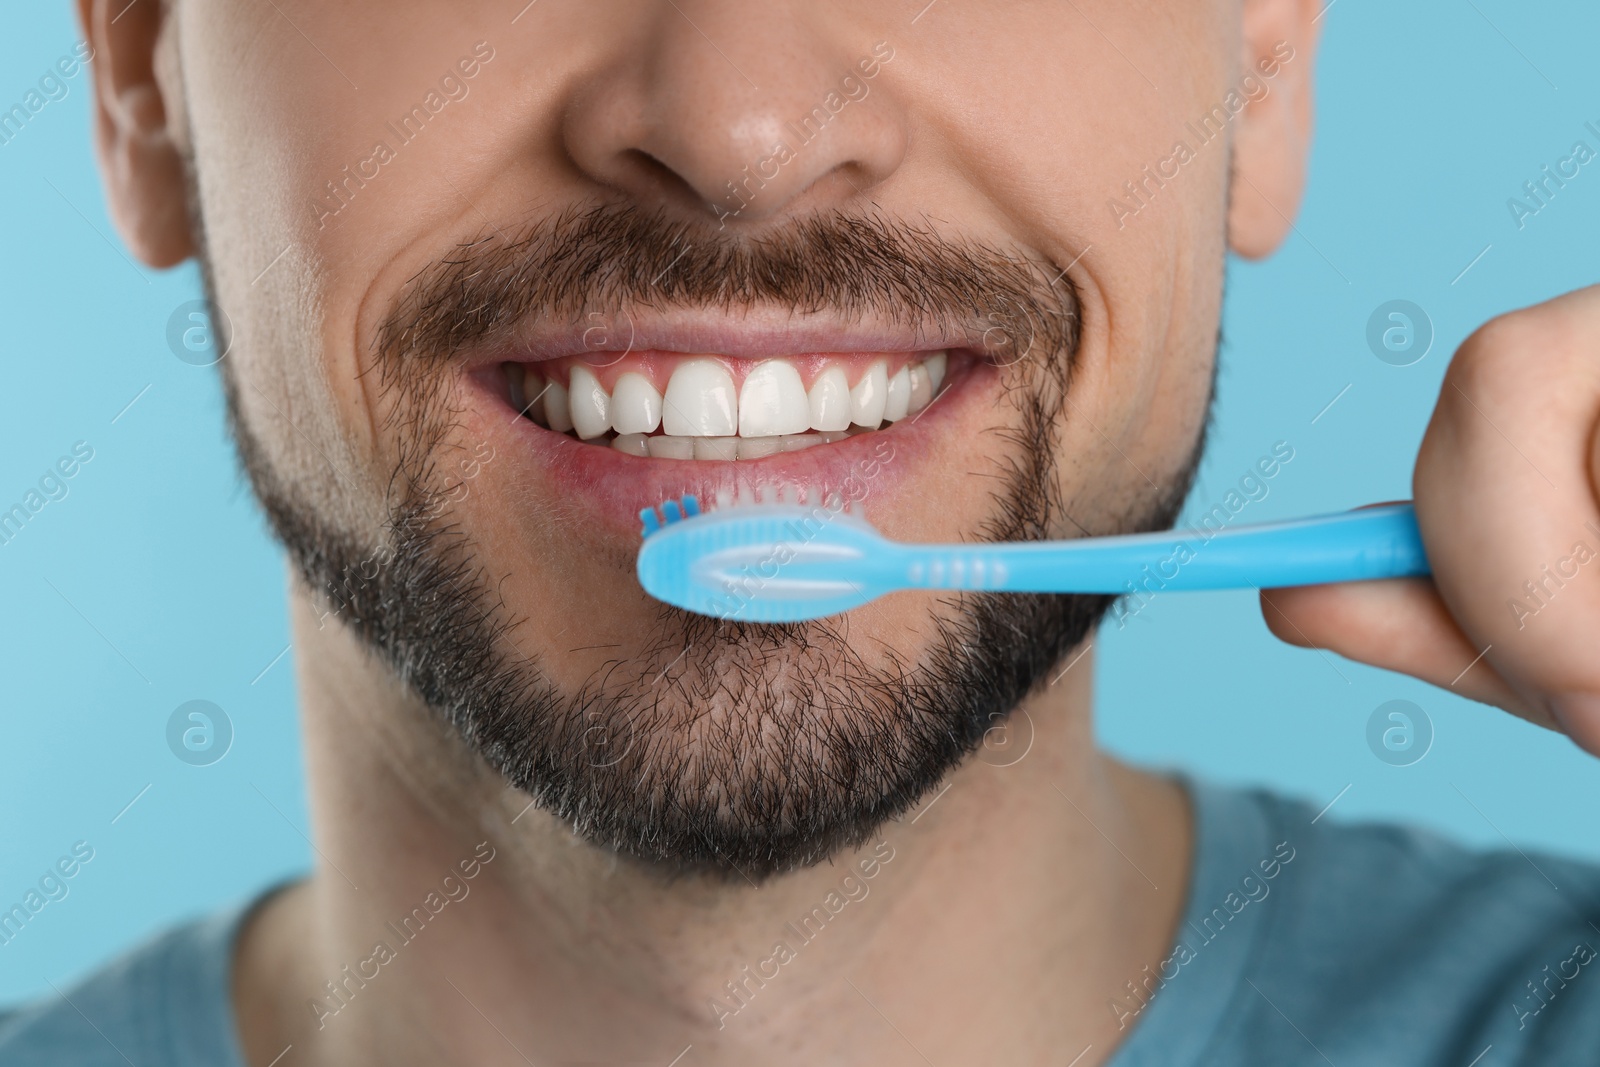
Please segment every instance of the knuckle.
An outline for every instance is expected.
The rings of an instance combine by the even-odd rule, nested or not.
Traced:
[[[1505,313],[1480,326],[1462,345],[1450,368],[1463,390],[1469,383],[1492,393],[1530,378],[1529,369],[1545,371],[1586,358],[1594,343],[1584,335],[1596,333],[1595,326],[1586,326],[1586,318],[1572,313],[1572,305],[1551,303]]]
[[[1508,379],[1524,365],[1521,357],[1534,342],[1535,326],[1513,313],[1492,319],[1474,331],[1460,347],[1446,374],[1447,386],[1453,385],[1472,397],[1497,395],[1508,383]]]

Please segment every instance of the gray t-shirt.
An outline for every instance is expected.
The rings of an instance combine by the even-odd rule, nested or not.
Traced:
[[[1230,790],[1187,781],[1196,816],[1196,862],[1182,924],[1168,958],[1106,991],[1104,1009],[1129,1032],[1110,1067],[1354,1067],[1377,1064],[1416,1067],[1600,1064],[1600,869],[1568,860],[1513,851],[1471,852],[1423,831],[1380,825],[1342,825],[1315,818],[1311,807],[1263,792]],[[230,962],[234,937],[250,905],[175,929],[123,957],[71,989],[0,1016],[0,1067],[244,1067],[230,1007]]]

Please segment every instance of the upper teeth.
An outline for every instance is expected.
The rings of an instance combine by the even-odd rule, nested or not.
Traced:
[[[646,378],[636,373],[625,373],[616,381],[611,401],[611,428],[620,434],[653,432],[662,420],[663,397]]]
[[[811,429],[808,395],[798,372],[793,365],[781,360],[771,360],[759,364],[749,373],[740,391],[738,403],[739,436],[747,438],[765,437],[801,433]]]
[[[756,363],[736,391],[733,376],[721,359],[689,358],[675,365],[663,395],[646,375],[629,370],[617,377],[609,393],[589,365],[573,363],[566,386],[529,365],[507,364],[513,402],[543,426],[590,441],[614,432],[613,447],[636,454],[675,458],[753,458],[841,437],[853,426],[871,430],[919,412],[931,402],[946,374],[947,353],[940,351],[888,374],[886,360],[871,361],[852,387],[844,364],[826,365],[807,390],[797,368],[783,358]],[[706,439],[705,447],[673,443],[677,439]]]
[[[586,367],[578,366],[571,370],[569,390],[570,416],[574,432],[581,438],[587,439],[601,436],[611,429],[611,399],[608,393],[603,389],[594,373]]]
[[[852,420],[852,410],[849,385],[845,372],[842,367],[834,366],[826,369],[817,377],[808,393],[808,403],[810,428],[822,431],[847,430]]]
[[[665,398],[664,430],[668,435],[690,437],[698,436],[713,437],[734,435],[738,429],[737,402],[732,376],[719,361],[712,359],[695,359],[680,363],[670,378]]]

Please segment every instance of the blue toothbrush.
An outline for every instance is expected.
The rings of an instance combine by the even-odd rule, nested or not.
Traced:
[[[1032,593],[1064,592],[1122,594],[1138,589],[1187,590],[1282,587],[1430,574],[1411,503],[1389,504],[1325,516],[1225,529],[1215,533],[1197,530],[1026,543],[904,544],[885,539],[859,517],[823,505],[759,504],[701,512],[695,496],[641,511],[644,536],[636,571],[645,590],[659,600],[703,615],[749,622],[798,622],[843,613],[896,590],[921,589]]]

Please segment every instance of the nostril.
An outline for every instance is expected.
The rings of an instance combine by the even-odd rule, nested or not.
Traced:
[[[620,153],[619,161],[623,170],[637,180],[647,185],[661,198],[688,207],[704,209],[708,206],[704,198],[693,186],[674,169],[647,151],[639,148],[629,148]]]

